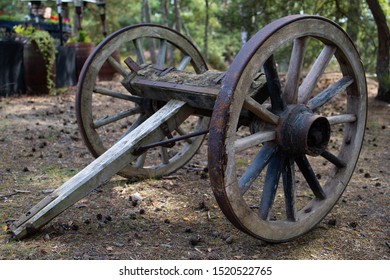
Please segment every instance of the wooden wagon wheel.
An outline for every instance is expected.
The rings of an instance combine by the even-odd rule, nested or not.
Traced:
[[[239,229],[257,238],[272,242],[282,242],[298,237],[311,229],[323,219],[341,196],[353,173],[361,148],[365,128],[367,108],[366,103],[367,93],[365,75],[359,56],[351,40],[339,26],[324,18],[315,16],[289,16],[269,24],[246,43],[236,57],[226,75],[216,102],[210,125],[208,160],[211,183],[216,199],[227,218]],[[259,71],[264,72],[267,82],[268,93],[262,93],[262,98],[251,97],[246,94],[259,75]],[[342,72],[341,76],[326,89],[318,82],[321,76],[328,77],[328,70]],[[248,111],[254,116],[250,133],[241,126],[240,115]],[[283,66],[280,56],[287,51],[290,58],[285,79],[278,68]],[[318,52],[318,57],[310,64],[305,58],[305,54],[313,51]],[[307,64],[311,67],[306,75],[302,71]],[[264,103],[257,101],[266,99]]]
[[[141,24],[124,28],[112,34],[99,44],[84,65],[79,82],[76,103],[76,111],[80,132],[90,152],[96,157],[100,156],[118,140],[132,131],[154,113],[161,105],[154,101],[133,95],[122,86],[121,81],[130,74],[130,68],[114,58],[114,53],[127,53],[123,60],[129,56],[140,65],[145,64],[155,64],[163,67],[175,65],[177,69],[201,73],[207,71],[207,66],[198,50],[187,38],[168,28],[149,24]],[[134,177],[145,178],[158,177],[173,172],[189,161],[196,152],[204,139],[204,135],[189,139],[172,148],[162,147],[150,150],[139,156],[137,160],[121,171],[119,174],[125,177]],[[190,116],[184,123],[177,127],[173,134],[183,135],[208,129],[209,118],[204,117]],[[116,70],[117,76],[111,81],[106,82],[98,80],[98,75],[103,65],[108,63]],[[119,113],[117,107],[122,108]]]

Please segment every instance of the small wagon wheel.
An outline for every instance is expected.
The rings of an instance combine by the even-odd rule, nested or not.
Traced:
[[[100,156],[119,139],[132,131],[156,111],[162,104],[129,93],[120,82],[131,73],[129,68],[121,62],[129,56],[140,65],[147,64],[156,64],[160,66],[174,66],[178,69],[200,73],[207,71],[207,66],[198,50],[187,38],[168,28],[149,24],[141,24],[124,28],[110,35],[97,46],[86,62],[80,75],[76,103],[76,111],[80,132],[90,152],[96,157]],[[171,173],[178,169],[191,159],[203,142],[204,134],[178,143],[173,147],[160,147],[149,150],[141,155],[133,162],[118,174],[126,177],[150,178],[159,177]],[[169,136],[180,135],[202,131],[208,128],[209,118],[192,115],[172,132],[163,132]],[[99,73],[108,63],[117,73],[111,81],[99,81]],[[121,59],[115,59],[121,52],[127,54]]]
[[[324,18],[315,16],[288,16],[269,24],[246,43],[240,51],[227,72],[215,105],[210,125],[208,158],[211,183],[216,199],[227,218],[239,229],[257,238],[271,242],[281,242],[293,239],[309,231],[327,215],[342,194],[352,175],[360,152],[365,128],[367,108],[366,103],[367,93],[365,75],[359,56],[351,40],[339,26]],[[265,73],[267,93],[259,98],[247,94],[261,72]],[[343,74],[326,89],[318,82],[321,76],[328,77],[327,72],[335,70]],[[288,51],[287,77],[281,75],[282,60],[278,60]],[[242,126],[242,116],[253,115],[250,131]],[[319,55],[311,64],[304,55],[313,51]],[[303,70],[305,66],[310,66],[306,76]]]

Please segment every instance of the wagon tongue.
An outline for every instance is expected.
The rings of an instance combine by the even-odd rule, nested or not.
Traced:
[[[185,102],[177,100],[171,100],[133,131],[119,141],[77,174],[25,213],[9,227],[15,238],[21,239],[37,231],[58,215],[84,197],[93,190],[103,183],[107,181],[113,176],[138,157],[133,152],[137,147],[159,141],[165,137],[164,133],[158,128],[165,124],[171,132],[176,126],[185,120],[188,116],[189,110]]]

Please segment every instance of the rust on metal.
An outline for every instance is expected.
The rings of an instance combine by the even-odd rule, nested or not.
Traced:
[[[289,105],[285,111],[281,115],[281,119],[276,129],[276,140],[283,150],[291,154],[307,154],[313,156],[317,156],[321,154],[326,150],[330,137],[330,124],[326,117],[314,114],[306,105]]]

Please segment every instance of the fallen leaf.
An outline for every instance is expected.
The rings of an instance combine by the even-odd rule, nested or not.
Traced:
[[[189,221],[191,220],[187,217],[184,217],[183,220],[184,221],[188,222]]]

